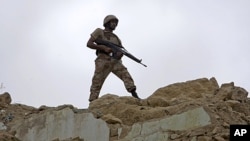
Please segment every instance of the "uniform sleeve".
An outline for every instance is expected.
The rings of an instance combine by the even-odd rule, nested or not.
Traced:
[[[102,36],[103,32],[104,31],[100,28],[98,28],[90,35],[95,39],[96,39]]]

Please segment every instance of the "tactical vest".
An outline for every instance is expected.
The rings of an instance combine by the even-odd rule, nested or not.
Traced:
[[[106,31],[101,29],[96,29],[98,30],[102,30],[102,32],[98,33],[101,35],[98,35],[97,39],[99,39],[103,40],[108,41],[121,46],[122,45],[121,41],[117,35],[111,32]],[[101,50],[96,50],[96,55],[98,55],[98,53],[103,53],[108,55],[107,53]]]

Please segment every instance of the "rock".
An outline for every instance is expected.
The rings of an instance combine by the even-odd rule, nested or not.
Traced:
[[[103,120],[109,124],[122,124],[122,121],[119,119],[110,114],[106,114],[108,115],[104,115],[102,118]]]
[[[217,91],[219,92],[216,92],[216,99],[218,100],[227,101],[225,100],[230,100],[232,96],[232,92],[234,88],[234,83],[232,82],[230,83],[228,83],[222,84],[221,88]]]
[[[3,122],[0,122],[0,131],[4,130],[8,129],[7,128]]]
[[[6,92],[0,95],[0,107],[4,107],[10,105],[12,100],[10,94],[7,92]]]
[[[213,139],[211,137],[205,136],[199,136],[197,140],[200,141],[211,141]]]
[[[5,132],[0,132],[0,141],[21,141],[21,140],[10,134]]]
[[[165,87],[159,89],[154,92],[148,99],[150,99],[153,97],[159,97],[163,98],[167,101],[172,99],[175,98],[189,98],[194,99],[201,98],[207,95],[212,95],[212,97],[219,87],[216,80],[213,78],[210,79],[210,80],[206,78],[202,78],[200,79],[194,80],[185,82],[172,84]]]
[[[239,87],[235,87],[232,91],[232,95],[231,98],[232,100],[236,100],[242,103],[242,102],[246,102],[248,94],[248,92],[244,89]]]
[[[78,137],[74,137],[76,138],[71,138],[63,140],[58,139],[58,138],[51,141],[83,141],[85,140]]]
[[[217,137],[214,137],[215,141],[225,141],[225,139],[219,136],[215,136]]]
[[[109,141],[109,129],[107,125],[104,121],[99,119],[95,119],[93,115],[89,113],[74,114],[73,110],[69,108],[64,108],[60,110],[56,110],[45,112],[35,116],[23,121],[22,123],[16,124],[11,129],[16,131],[16,137],[22,140],[27,141],[34,141],[34,140],[38,141],[53,140],[57,138],[64,140],[70,138],[80,137],[82,139],[100,141]],[[99,133],[95,134],[92,133]]]
[[[71,105],[63,105],[56,107],[49,107],[45,105],[37,108],[20,104],[11,104],[11,100],[10,95],[6,94],[3,97],[1,94],[0,113],[0,140],[23,140],[27,141],[31,140],[74,141],[87,141],[91,140],[112,141],[149,141],[153,140],[162,141],[168,141],[172,140],[177,141],[189,140],[194,141],[208,141],[213,140],[220,141],[229,140],[229,129],[231,124],[246,124],[250,123],[250,100],[248,97],[248,92],[243,88],[235,86],[233,82],[221,84],[220,88],[215,78],[208,79],[206,78],[199,79],[175,83],[158,89],[146,99],[139,100],[129,96],[119,96],[112,94],[107,94],[90,103],[88,109],[78,109]]]

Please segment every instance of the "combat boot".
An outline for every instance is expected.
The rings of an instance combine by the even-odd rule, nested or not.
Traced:
[[[137,94],[135,90],[134,90],[132,91],[131,92],[132,96],[135,98],[140,99]]]

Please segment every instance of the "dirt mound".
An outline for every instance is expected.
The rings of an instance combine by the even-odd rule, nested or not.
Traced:
[[[115,95],[108,94],[95,101],[90,104],[89,108],[96,116],[101,118],[107,122],[111,121],[111,123],[121,123],[130,126],[138,122],[142,122],[169,117],[199,107],[203,107],[210,116],[212,120],[212,124],[209,126],[195,130],[178,133],[172,133],[180,139],[189,140],[192,136],[205,135],[205,139],[229,140],[229,127],[233,124],[250,124],[250,101],[247,97],[248,93],[245,89],[235,86],[233,82],[219,86],[215,78],[208,79],[204,78],[180,83],[176,83],[165,87],[160,88],[154,92],[148,99],[138,100],[132,97],[119,97]]]
[[[91,102],[88,109],[78,109],[70,105],[65,105],[54,107],[41,106],[40,108],[35,108],[30,106],[19,104],[11,104],[11,96],[7,93],[0,95],[0,140],[19,141],[15,136],[15,132],[10,129],[17,123],[23,122],[26,119],[38,116],[39,114],[56,110],[60,110],[66,107],[70,107],[76,114],[79,111],[90,112],[94,114],[96,118],[100,118],[107,122],[111,131],[118,129],[118,127],[127,128],[127,132],[122,134],[127,134],[135,123],[142,123],[148,121],[157,120],[175,115],[200,107],[204,108],[211,118],[211,125],[204,127],[188,131],[176,132],[171,132],[169,138],[172,140],[188,140],[195,137],[198,140],[212,140],[210,139],[221,141],[229,139],[229,127],[233,124],[250,124],[250,101],[248,97],[248,92],[243,88],[236,86],[235,87],[233,82],[223,84],[219,86],[215,78],[209,79],[205,78],[173,84],[157,89],[152,95],[145,99],[140,100],[127,96],[120,97],[112,94],[107,94],[96,100]],[[111,133],[111,140],[117,139],[117,134],[112,135],[112,131]],[[120,134],[120,138],[124,137]]]

